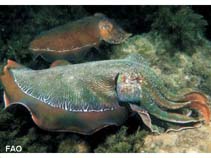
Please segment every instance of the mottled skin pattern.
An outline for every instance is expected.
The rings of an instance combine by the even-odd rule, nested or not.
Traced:
[[[52,61],[64,59],[73,62],[81,61],[89,50],[94,47],[98,49],[100,42],[103,41],[107,42],[111,44],[118,44],[124,42],[131,34],[127,33],[118,26],[115,22],[108,18],[104,15],[99,13],[92,16],[83,18],[79,20],[65,24],[66,25],[59,26],[48,31],[43,32],[32,41],[29,48],[33,53],[35,57],[40,55],[47,61],[52,62]]]
[[[165,97],[166,88],[155,73],[150,68],[141,56],[134,54],[124,59],[93,62],[84,63],[82,64],[54,66],[53,68],[37,71],[25,68],[11,61],[5,66],[4,71],[1,77],[5,92],[5,106],[8,107],[12,104],[18,103],[27,107],[30,112],[35,123],[41,128],[54,131],[70,131],[85,134],[91,134],[100,129],[110,125],[122,125],[131,113],[131,112],[137,112],[145,124],[149,127],[151,131],[154,131],[150,117],[151,114],[158,119],[165,121],[172,122],[180,124],[184,127],[186,123],[197,123],[204,120],[208,123],[210,119],[210,113],[206,97],[202,93],[196,92],[187,93],[183,95],[179,96],[173,93],[168,93]],[[187,116],[183,114],[167,112],[168,110],[179,109],[186,108],[198,111],[200,117]],[[169,94],[173,98],[167,98]]]

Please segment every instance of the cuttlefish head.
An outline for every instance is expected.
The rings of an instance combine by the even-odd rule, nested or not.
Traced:
[[[143,79],[140,75],[131,73],[119,73],[117,77],[117,83],[116,88],[118,99],[122,102],[140,102],[142,95],[142,90],[141,86],[143,81]]]
[[[111,44],[119,44],[123,42],[131,36],[133,34],[125,32],[124,30],[113,21],[109,19],[105,18],[104,19],[100,21],[98,25],[101,38],[103,40]]]

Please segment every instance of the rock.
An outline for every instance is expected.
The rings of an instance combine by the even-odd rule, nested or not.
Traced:
[[[137,53],[143,55],[141,56],[148,57],[150,59],[156,59],[156,49],[154,45],[149,40],[147,35],[135,35],[127,40],[123,43],[119,45],[113,46],[113,50],[111,55],[110,58],[113,59],[123,58],[128,55],[133,53]]]
[[[200,79],[201,77],[200,88],[201,89],[209,95],[211,95],[211,61],[210,63],[211,57],[210,52],[208,50],[204,52],[199,50],[199,51],[192,56],[193,64],[192,72],[190,73],[197,75]]]
[[[195,129],[190,129],[177,132],[164,133],[159,135],[150,135],[146,136],[144,140],[144,144],[142,150],[144,149],[145,152],[159,152],[163,153],[168,152],[197,153],[207,153],[211,152],[211,127],[210,125],[208,126],[203,126],[199,128]]]

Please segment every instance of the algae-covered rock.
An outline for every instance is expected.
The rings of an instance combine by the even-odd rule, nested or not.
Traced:
[[[58,152],[61,153],[85,153],[90,152],[90,147],[87,143],[87,142],[82,140],[77,136],[72,136],[74,137],[64,138],[66,139],[61,139],[61,141],[58,147]]]
[[[185,88],[202,89],[207,89],[206,92],[210,89],[210,84],[206,82],[210,82],[210,60],[211,56],[209,52],[210,43],[207,40],[204,47],[200,47],[196,46],[194,51],[191,53],[183,51],[176,51],[173,56],[169,51],[160,48],[159,44],[163,41],[152,41],[152,37],[151,34],[146,34],[144,35],[137,35],[130,38],[122,44],[117,46],[114,46],[112,50],[113,50],[111,58],[123,58],[129,54],[134,53],[138,53],[142,55],[150,64],[152,68],[162,80],[163,80],[167,87],[171,87],[178,90]]]
[[[205,92],[211,96],[211,61],[211,56],[209,50],[205,50],[201,49],[203,50],[199,50],[192,56],[193,62],[193,67],[191,73],[197,75],[201,79],[200,81],[199,88],[203,90]]]
[[[171,152],[182,153],[188,153],[192,152],[197,153],[210,153],[211,151],[211,126],[203,126],[199,128],[186,130],[178,132],[164,133],[160,135],[148,135],[144,140],[143,150],[146,152],[155,152],[164,153],[168,152],[173,153]]]
[[[158,11],[154,13],[154,18],[151,27],[151,32],[153,35],[154,40],[155,39],[160,37],[164,44],[165,42],[164,48],[165,46],[166,50],[170,50],[173,52],[180,50],[185,51],[194,50],[195,46],[202,46],[204,42],[204,34],[205,28],[208,24],[207,22],[202,15],[195,13],[190,7],[186,6],[162,6],[164,7],[159,7]]]
[[[156,57],[156,49],[155,45],[153,45],[149,38],[149,36],[145,35],[135,35],[127,40],[123,43],[119,45],[113,46],[111,56],[110,54],[110,58],[115,59],[123,58],[130,54],[134,53],[138,53],[145,57],[146,56],[152,59]]]
[[[119,152],[117,153],[128,152],[141,152],[142,147],[144,138],[146,136],[147,132],[144,130],[137,130],[137,132],[133,134],[128,135],[127,133],[127,129],[126,127],[122,127],[119,132],[114,134],[110,136],[106,139],[105,143],[98,145],[100,146],[95,149],[95,152],[100,153],[98,152],[102,153],[100,152],[106,153],[104,152],[114,153]]]

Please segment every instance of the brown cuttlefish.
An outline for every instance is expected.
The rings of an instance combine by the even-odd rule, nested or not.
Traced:
[[[98,49],[99,45],[100,45],[101,41],[104,41],[111,44],[119,44],[125,41],[132,34],[126,32],[112,20],[108,18],[103,14],[97,13],[93,16],[85,17],[74,22],[70,22],[61,26],[59,26],[48,31],[46,31],[37,36],[30,44],[29,48],[33,53],[35,57],[39,56],[43,57],[47,61],[52,62],[56,60],[62,60],[64,59],[73,62],[81,61],[85,56],[90,49],[94,47],[94,48]]]

